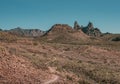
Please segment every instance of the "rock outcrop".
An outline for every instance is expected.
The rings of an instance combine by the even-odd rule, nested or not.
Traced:
[[[74,23],[74,29],[77,30],[81,29],[81,27],[77,22],[76,20]]]
[[[92,22],[89,22],[87,27],[90,31],[90,29],[94,29],[94,27]]]
[[[100,37],[102,35],[101,31],[97,28],[94,28],[93,23],[91,22],[89,22],[87,26],[82,28],[82,31],[86,34],[90,36],[96,37]]]

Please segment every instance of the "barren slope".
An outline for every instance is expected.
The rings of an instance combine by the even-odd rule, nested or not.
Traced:
[[[63,42],[61,43],[66,42],[81,41],[84,41],[89,39],[89,37],[80,30],[76,30],[72,29],[73,28],[68,25],[64,24],[56,24],[55,26],[54,24],[50,30],[46,32],[47,33],[40,38],[43,40],[54,42]]]

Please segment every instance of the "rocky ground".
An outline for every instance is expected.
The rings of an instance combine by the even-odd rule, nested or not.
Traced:
[[[91,44],[89,45],[71,44],[51,43],[36,42],[36,41],[22,39],[14,43],[9,43],[1,42],[0,45],[0,84],[120,84],[120,53],[120,49],[119,44],[117,47],[113,45],[105,46],[107,45],[95,45]]]

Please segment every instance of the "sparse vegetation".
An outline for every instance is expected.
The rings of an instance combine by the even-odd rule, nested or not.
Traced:
[[[15,43],[11,43],[11,45],[8,45],[6,49],[4,49],[9,51],[3,51],[13,56],[16,56],[20,58],[23,58],[31,63],[32,63],[32,67],[33,67],[36,69],[49,72],[48,66],[49,67],[56,67],[57,74],[59,75],[60,79],[58,83],[64,82],[67,84],[71,83],[80,84],[96,84],[94,83],[103,84],[119,84],[120,82],[120,74],[119,69],[120,64],[119,55],[120,55],[119,50],[119,42],[115,43],[116,42],[102,42],[104,43],[97,42],[91,43],[93,42],[87,43],[64,43],[65,44],[59,43],[50,43],[45,42],[41,44],[41,42],[35,41],[33,41],[31,45],[26,44],[25,42],[23,43],[17,42],[19,43],[13,44]],[[3,49],[7,43],[4,43],[4,47],[2,44],[1,47]],[[27,40],[27,43],[31,43],[31,40]]]
[[[81,39],[80,36],[84,36],[84,34],[80,34],[79,39],[75,39],[79,37],[76,36],[81,32],[77,32],[72,29],[65,27],[64,28],[65,30],[61,29],[61,27],[61,26],[57,25],[60,27],[59,29],[52,30],[52,35],[50,30],[45,36],[39,38],[35,38],[21,37],[17,38],[16,36],[6,32],[0,32],[0,42],[1,40],[0,49],[0,53],[1,62],[0,60],[1,65],[0,66],[1,70],[0,77],[1,77],[0,81],[4,81],[2,82],[5,83],[4,80],[9,82],[10,82],[14,83],[14,79],[21,83],[23,83],[23,79],[24,80],[24,84],[27,83],[38,83],[40,84],[49,79],[54,78],[55,82],[53,83],[58,84],[64,84],[62,83],[69,84],[120,84],[120,54],[120,42],[118,41],[112,41],[113,37],[116,39],[116,34],[115,36],[110,34],[107,37],[106,35],[98,38],[94,37],[85,37]],[[62,33],[58,33],[60,30],[60,32],[65,31]],[[12,80],[13,74],[15,74],[13,79]],[[9,73],[9,70],[11,70],[11,73]],[[67,25],[63,25],[62,27],[66,26]],[[6,78],[3,80],[2,78]],[[69,31],[66,30],[68,29]],[[20,76],[19,78],[17,77]],[[30,82],[28,81],[31,80]]]
[[[0,41],[5,42],[16,42],[17,41],[17,37],[9,33],[5,32],[0,32]]]

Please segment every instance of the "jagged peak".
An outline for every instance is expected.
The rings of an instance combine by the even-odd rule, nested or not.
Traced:
[[[13,28],[16,29],[21,30],[23,28],[19,27],[15,27],[17,28]]]
[[[90,29],[93,29],[94,28],[93,23],[89,21],[88,25],[86,26]]]
[[[77,30],[81,28],[77,21],[75,21],[74,24],[74,29]]]

